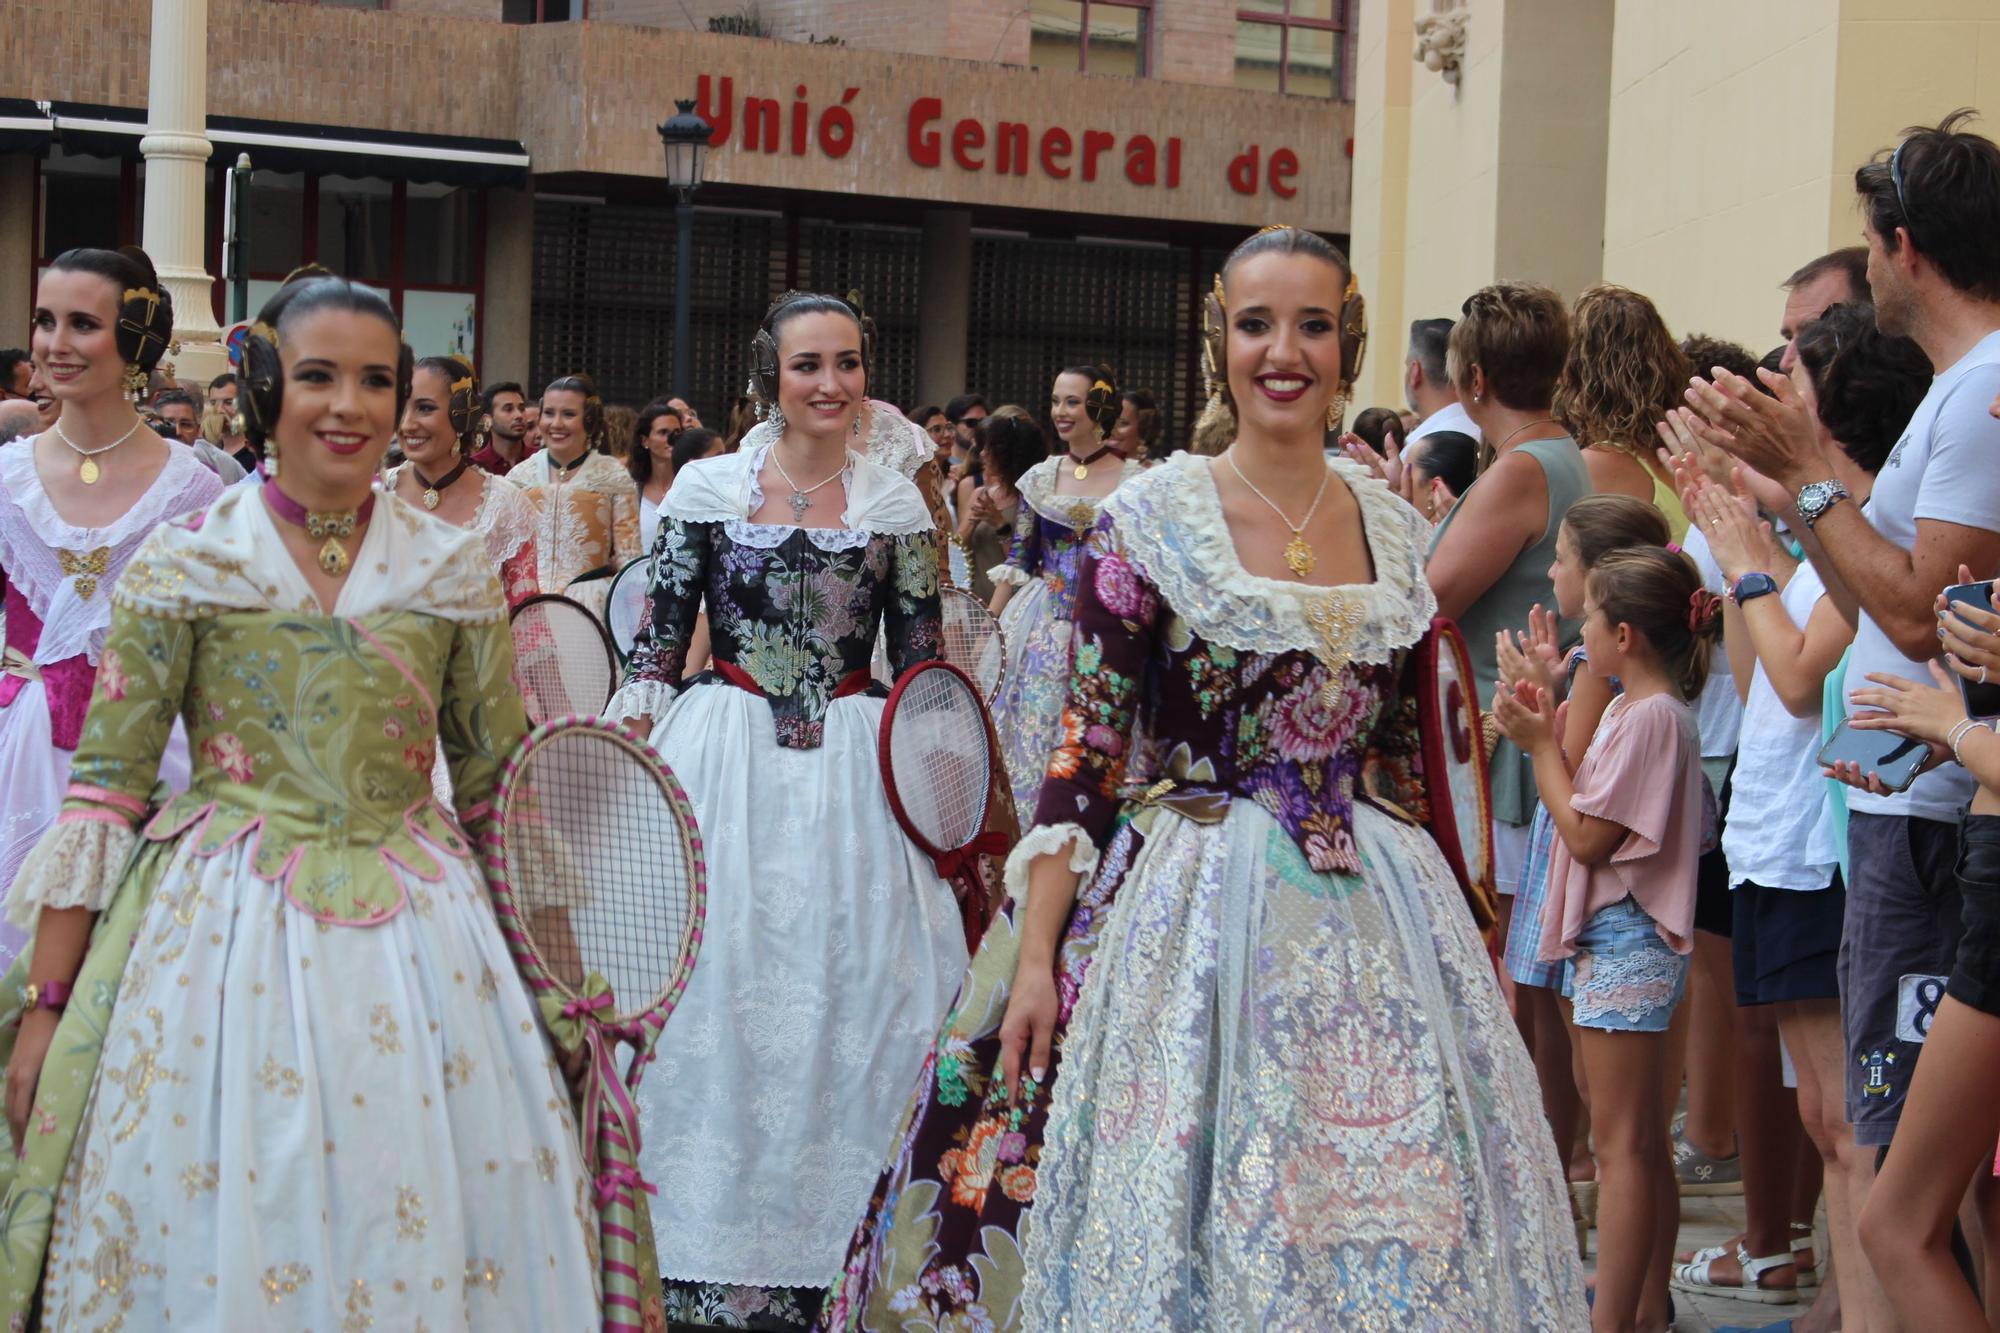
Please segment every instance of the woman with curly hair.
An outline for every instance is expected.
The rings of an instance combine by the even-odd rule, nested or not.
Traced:
[[[1652,501],[1667,517],[1672,540],[1680,542],[1689,524],[1671,476],[1657,461],[1655,424],[1681,403],[1692,368],[1649,297],[1606,283],[1584,291],[1571,312],[1571,340],[1554,395],[1552,411],[1580,446],[1595,492],[1623,494]]]

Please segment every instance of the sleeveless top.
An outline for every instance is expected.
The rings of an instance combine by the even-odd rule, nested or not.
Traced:
[[[1526,630],[1533,605],[1554,606],[1554,590],[1549,574],[1560,524],[1571,505],[1593,490],[1580,450],[1569,436],[1529,440],[1509,451],[1531,457],[1541,469],[1548,495],[1548,521],[1541,538],[1521,552],[1504,572],[1457,620],[1471,658],[1481,709],[1489,710],[1498,675],[1494,638],[1497,632]],[[1493,819],[1520,826],[1529,823],[1537,797],[1528,757],[1502,737],[1490,762]],[[1456,506],[1439,527],[1431,546],[1433,553],[1462,506]],[[1576,621],[1561,622],[1562,642],[1573,643],[1580,629]]]

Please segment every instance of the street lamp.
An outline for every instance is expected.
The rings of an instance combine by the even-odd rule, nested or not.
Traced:
[[[695,100],[676,99],[677,113],[657,127],[664,149],[667,181],[676,194],[676,222],[677,226],[674,325],[672,352],[672,381],[670,392],[691,396],[692,387],[688,382],[692,228],[692,196],[702,183],[713,128],[697,113]]]

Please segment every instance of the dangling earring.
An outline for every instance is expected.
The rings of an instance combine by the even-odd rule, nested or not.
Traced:
[[[782,435],[788,423],[782,411],[777,405],[773,404],[767,408],[764,419],[775,431]]]
[[[851,434],[854,438],[859,439],[861,435],[861,414],[858,410],[852,421]]]
[[[137,362],[128,364],[124,379],[124,395],[128,401],[135,403],[143,401],[149,378],[147,373]]]
[[[267,479],[275,479],[279,472],[279,457],[276,436],[270,436],[264,443],[264,471]]]
[[[1341,430],[1348,401],[1347,394],[1343,391],[1330,401],[1327,410],[1326,419],[1328,432],[1337,434]]]

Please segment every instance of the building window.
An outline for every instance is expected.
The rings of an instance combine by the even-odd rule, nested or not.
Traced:
[[[1150,73],[1148,54],[1152,0],[1033,0],[1031,8],[1030,63],[1039,68],[1074,69],[1091,73],[1144,77]]]
[[[1348,66],[1349,0],[1240,0],[1237,12],[1236,87],[1351,101]]]

